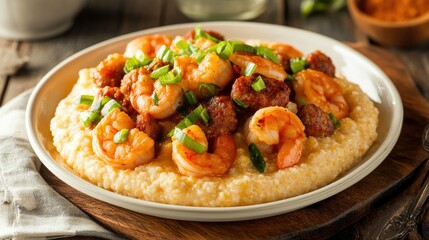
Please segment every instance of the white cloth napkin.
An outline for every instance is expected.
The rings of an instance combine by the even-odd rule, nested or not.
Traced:
[[[27,138],[25,127],[25,109],[31,91],[27,91],[0,108],[0,239],[43,239],[76,236],[91,236],[109,239],[120,239],[119,236],[101,227],[88,216],[52,189],[44,180],[39,173],[41,163],[33,151]]]

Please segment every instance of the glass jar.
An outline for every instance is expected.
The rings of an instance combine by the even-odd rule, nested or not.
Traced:
[[[266,10],[267,0],[176,0],[178,6],[181,12],[186,15],[186,16],[195,20],[246,20],[255,18],[262,14]]]

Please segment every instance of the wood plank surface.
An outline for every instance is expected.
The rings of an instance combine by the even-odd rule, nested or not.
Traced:
[[[249,239],[274,238],[297,239],[322,239],[327,238],[350,226],[375,210],[380,203],[390,198],[400,190],[410,179],[414,170],[419,166],[427,154],[421,146],[421,133],[429,118],[429,105],[418,92],[405,66],[392,54],[383,49],[364,45],[351,45],[356,49],[366,55],[382,68],[394,83],[399,91],[404,103],[405,113],[404,125],[397,143],[393,150],[386,159],[378,168],[365,178],[351,187],[332,197],[303,209],[273,217],[256,220],[222,223],[207,223],[187,221],[181,221],[159,218],[137,213],[96,200],[77,191],[67,185],[50,173],[45,167],[41,172],[47,182],[59,193],[106,227],[131,239],[214,239]]]

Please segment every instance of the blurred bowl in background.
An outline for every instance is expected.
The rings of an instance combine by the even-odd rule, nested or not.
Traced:
[[[77,14],[85,5],[88,0],[0,0],[0,38],[19,40],[29,40],[45,38],[57,35],[69,29],[73,24],[74,18]]]
[[[392,21],[381,20],[375,17],[369,15],[363,12],[362,7],[363,0],[348,0],[348,9],[357,27],[373,40],[383,45],[393,47],[411,47],[429,43],[429,12],[412,19],[394,22]],[[389,2],[388,0],[383,2]]]

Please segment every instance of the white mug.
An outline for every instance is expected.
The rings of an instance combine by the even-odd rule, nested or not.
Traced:
[[[75,16],[84,6],[88,0],[0,0],[0,38],[20,40],[38,39],[45,38],[57,35],[65,31],[71,27]]]

